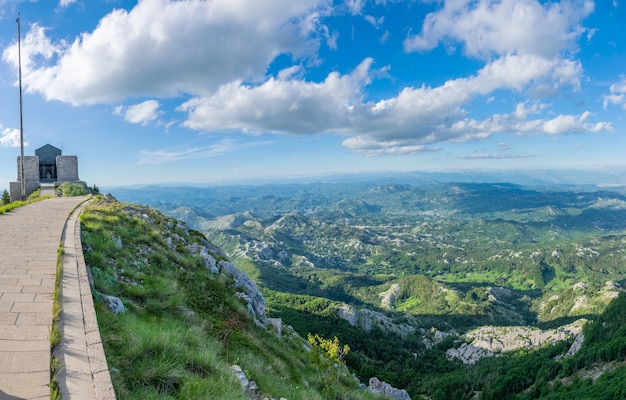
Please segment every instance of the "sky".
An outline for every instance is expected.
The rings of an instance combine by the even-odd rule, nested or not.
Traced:
[[[66,155],[78,155],[80,178],[90,185],[115,186],[143,184],[259,182],[336,174],[406,171],[490,171],[558,169],[612,170],[626,168],[626,29],[626,0],[203,0],[172,1],[162,0],[0,0],[0,191],[17,179],[17,157],[20,153],[20,125],[18,75],[18,12],[20,20],[24,150],[26,156],[47,143],[57,147]]]

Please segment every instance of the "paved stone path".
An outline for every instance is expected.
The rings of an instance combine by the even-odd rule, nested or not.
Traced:
[[[48,195],[53,196],[55,195],[54,187],[54,183],[41,183],[40,188],[40,196],[44,196]]]
[[[52,301],[54,291],[57,253],[66,221],[71,211],[87,197],[70,197],[49,199],[18,208],[0,216],[0,399],[49,399],[50,365],[50,343],[49,338],[52,320]]]

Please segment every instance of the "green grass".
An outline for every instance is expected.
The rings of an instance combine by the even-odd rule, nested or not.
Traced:
[[[214,275],[204,265],[202,261],[191,249],[204,238],[197,232],[183,228],[175,221],[147,208],[99,199],[86,207],[81,219],[85,259],[93,275],[96,289],[94,297],[100,330],[117,397],[121,399],[247,399],[230,368],[232,364],[240,365],[250,379],[256,382],[262,397],[324,399],[317,373],[309,362],[304,339],[288,331],[280,339],[274,330],[260,327],[248,315],[245,303],[236,297],[231,278],[220,274]],[[346,399],[376,399],[373,394],[358,389],[355,381],[349,377],[342,380],[340,391]],[[99,293],[117,296],[124,302],[127,312],[115,316],[101,300]]]
[[[62,241],[57,251],[57,258],[55,278],[55,287],[53,297],[52,324],[50,336],[51,353],[50,370],[50,396],[52,400],[61,400],[61,393],[56,379],[60,365],[58,359],[54,355],[54,350],[61,340],[61,333],[58,327],[62,309],[60,294],[60,283],[62,278],[62,274],[64,249],[64,244]]]
[[[8,204],[0,206],[0,215],[20,207],[36,202],[50,198],[52,196],[47,196],[39,197],[39,191],[35,191],[26,201],[17,200],[19,201],[14,201]]]

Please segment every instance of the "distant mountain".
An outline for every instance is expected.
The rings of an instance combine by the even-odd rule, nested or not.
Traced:
[[[549,170],[539,169],[496,171],[469,170],[454,172],[433,172],[425,171],[370,173],[331,175],[293,179],[282,179],[278,180],[260,179],[245,181],[228,182],[207,184],[195,182],[152,185],[136,185],[128,187],[101,187],[101,192],[111,192],[123,199],[129,191],[142,191],[147,201],[151,194],[167,192],[171,196],[177,198],[181,197],[180,188],[199,189],[228,187],[230,192],[236,193],[235,188],[240,187],[244,188],[254,186],[277,187],[280,191],[280,186],[285,185],[340,184],[368,183],[381,185],[381,188],[400,189],[402,185],[425,186],[451,182],[479,183],[508,182],[516,185],[545,187],[554,186],[564,186],[575,187],[579,190],[594,190],[598,187],[607,187],[622,191],[626,184],[626,168],[617,168],[609,170]]]

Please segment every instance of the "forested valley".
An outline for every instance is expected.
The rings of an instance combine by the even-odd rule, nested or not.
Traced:
[[[626,394],[626,320],[626,297],[622,294],[626,278],[626,199],[623,189],[565,185],[527,187],[505,183],[446,183],[360,182],[190,188],[148,187],[140,190],[120,189],[114,192],[122,200],[146,204],[187,223],[203,233],[257,283],[267,301],[269,316],[279,317],[304,337],[310,332],[328,338],[336,337],[351,348],[346,364],[363,382],[374,376],[410,393],[412,399],[589,398],[623,398]]]

